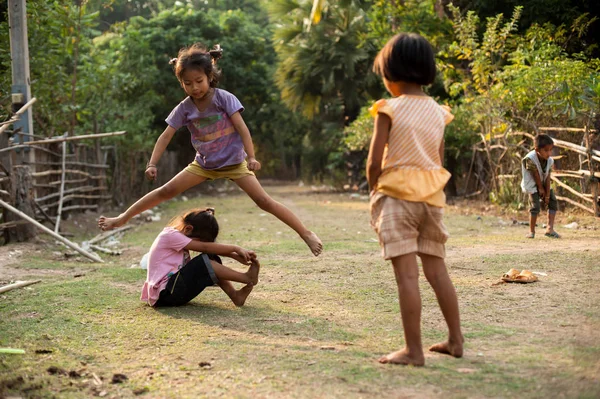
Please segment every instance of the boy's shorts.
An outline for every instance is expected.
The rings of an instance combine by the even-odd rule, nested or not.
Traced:
[[[221,259],[216,255],[200,254],[192,259],[187,263],[176,273],[170,276],[167,285],[160,293],[158,301],[154,305],[155,307],[168,306],[180,306],[187,303],[197,296],[207,287],[218,284],[218,279],[214,271],[211,262],[211,258],[221,264]]]
[[[378,235],[383,257],[387,260],[410,253],[420,253],[445,258],[445,243],[449,236],[448,232],[443,222],[444,208],[435,207],[422,202],[413,202],[402,200],[376,193],[371,199],[371,224]]]
[[[540,197],[538,192],[531,194],[530,192],[529,196],[530,214],[536,217],[540,212],[541,208]],[[558,204],[553,190],[550,188],[550,199],[548,205],[548,209],[549,213],[556,213],[558,209]]]
[[[202,168],[198,162],[195,160],[187,166],[185,170],[198,176],[202,176],[210,180],[214,180],[222,178],[226,178],[232,180],[236,180],[249,175],[255,176],[254,172],[250,171],[245,160],[242,163],[228,166],[213,170],[209,170]]]

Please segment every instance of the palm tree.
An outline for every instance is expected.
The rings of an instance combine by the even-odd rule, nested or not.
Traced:
[[[324,2],[318,0],[314,2],[318,6],[315,12],[312,1],[308,0],[276,0],[269,3],[269,12],[271,20],[275,22],[274,40],[279,59],[279,63],[276,73],[276,82],[282,94],[283,101],[293,110],[298,110],[311,119],[320,114],[335,116],[344,124],[354,119],[358,114],[360,107],[366,96],[366,88],[370,81],[364,77],[369,74],[371,53],[369,48],[361,47],[361,38],[366,29],[365,13],[363,2],[345,0]],[[316,26],[310,21],[320,21]],[[313,10],[311,18],[311,6]]]

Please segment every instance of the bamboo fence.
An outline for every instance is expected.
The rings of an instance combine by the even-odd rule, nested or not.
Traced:
[[[20,182],[13,180],[12,169],[20,163],[30,166],[33,170],[31,174],[32,187],[26,191],[33,193],[34,218],[52,225],[54,234],[60,237],[59,228],[65,212],[77,210],[97,210],[100,204],[112,198],[109,192],[106,171],[110,168],[106,161],[106,156],[101,156],[97,150],[95,154],[84,145],[79,144],[81,140],[93,140],[126,134],[125,131],[72,136],[66,134],[56,137],[44,138],[11,131],[13,136],[29,136],[30,140],[16,145],[12,138],[4,141],[9,143],[4,148],[0,148],[0,183],[0,200],[4,206],[4,223],[0,223],[0,232],[27,223],[22,220],[16,221],[7,221],[7,210],[33,224],[33,222],[8,207]],[[7,128],[16,121],[37,100],[33,98],[12,116],[9,120],[0,123],[0,135],[8,133]],[[35,160],[31,162],[22,158],[18,163],[16,154],[20,151],[35,151]],[[60,154],[51,148],[57,145],[61,147]],[[90,260],[97,257],[89,255]]]

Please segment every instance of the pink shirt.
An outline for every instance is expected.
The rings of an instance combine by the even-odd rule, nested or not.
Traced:
[[[145,301],[154,306],[158,299],[161,291],[166,287],[169,277],[174,274],[190,260],[189,250],[183,249],[193,240],[176,229],[171,227],[166,227],[158,236],[153,243],[150,249],[147,272],[147,279],[142,289],[141,300]]]

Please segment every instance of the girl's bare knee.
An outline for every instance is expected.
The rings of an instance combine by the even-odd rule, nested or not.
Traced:
[[[273,199],[267,195],[264,195],[253,199],[256,204],[259,208],[268,212],[272,211],[274,207],[274,203],[275,203]]]

